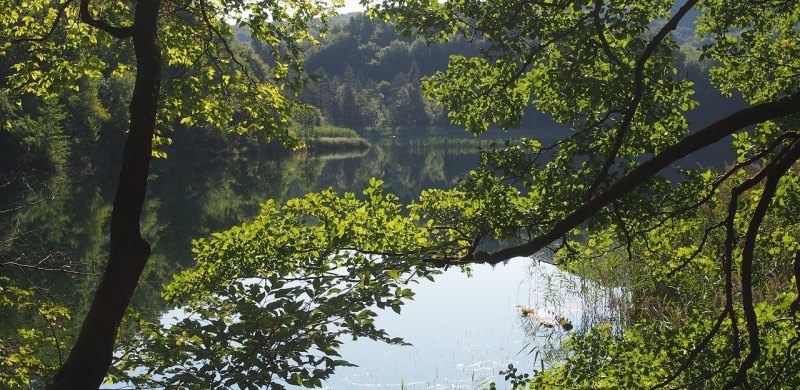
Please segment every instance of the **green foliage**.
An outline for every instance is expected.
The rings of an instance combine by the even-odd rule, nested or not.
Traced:
[[[183,69],[181,77],[172,79],[165,87],[164,108],[162,112],[164,124],[178,121],[182,124],[214,127],[238,133],[264,131],[266,136],[294,146],[298,142],[288,133],[288,118],[292,107],[296,105],[293,97],[309,80],[304,69],[300,46],[317,41],[309,32],[308,25],[317,17],[324,23],[333,10],[326,5],[315,1],[298,0],[290,2],[264,2],[244,3],[236,1],[202,2],[189,5],[189,11],[200,16],[202,21],[177,12],[166,12],[163,27],[165,62],[178,71]],[[253,39],[267,49],[268,64],[250,47],[231,44],[234,34],[231,21],[240,27],[247,27]],[[200,26],[207,28],[211,38],[193,32]]]
[[[1,108],[0,117],[4,123],[6,133],[0,143],[0,150],[5,150],[4,156],[0,159],[6,167],[21,166],[38,166],[52,169],[63,165],[67,163],[71,151],[69,139],[64,132],[64,125],[70,116],[64,110],[62,105],[53,100],[38,103],[30,102],[32,108],[27,110],[13,108],[5,102]],[[1,94],[0,100],[7,95]]]
[[[279,209],[273,201],[265,202],[259,216],[253,221],[195,242],[197,267],[183,272],[165,288],[165,298],[182,305],[178,320],[165,325],[144,322],[141,335],[128,345],[116,373],[138,385],[178,386],[186,388],[205,387],[210,384],[281,388],[286,384],[317,386],[337,367],[350,364],[337,355],[343,337],[368,338],[402,344],[400,339],[392,338],[374,324],[375,308],[390,308],[399,313],[404,301],[414,296],[407,285],[418,278],[434,275],[436,271],[417,260],[436,249],[428,239],[427,230],[416,225],[414,219],[403,215],[396,197],[383,194],[380,181],[374,179],[361,201],[351,192],[339,197],[330,190],[289,201]]]
[[[711,81],[727,95],[741,94],[753,107],[722,124],[719,137],[730,135],[739,159],[724,172],[697,168],[655,173],[707,144],[690,136],[688,114],[699,108],[693,96],[699,87],[676,67],[692,57],[669,33],[696,2],[690,1],[680,10],[662,1],[571,1],[563,2],[384,0],[370,14],[396,20],[400,33],[415,34],[432,42],[480,42],[481,58],[453,55],[447,68],[421,79],[420,63],[406,60],[425,53],[424,42],[400,39],[390,26],[356,17],[314,53],[342,69],[308,93],[333,125],[424,125],[443,113],[432,101],[442,102],[453,122],[479,134],[494,125],[509,129],[519,124],[528,104],[574,131],[551,145],[527,138],[483,151],[480,164],[454,189],[428,189],[406,208],[374,179],[361,196],[324,191],[284,203],[266,202],[256,220],[195,242],[197,267],[179,274],[164,294],[185,312],[170,325],[141,321],[141,334],[127,343],[115,375],[137,385],[174,387],[319,385],[336,367],[349,364],[337,354],[343,336],[399,342],[374,325],[374,307],[399,311],[414,279],[434,275],[439,266],[502,261],[513,255],[531,255],[554,240],[555,262],[601,279],[611,271],[628,277],[620,283],[632,296],[622,321],[574,335],[563,347],[565,359],[531,378],[509,368],[508,377],[515,385],[591,388],[783,386],[797,388],[797,333],[800,206],[797,161],[800,156],[797,109],[768,110],[798,93],[800,5],[793,1],[739,2],[724,0],[699,2],[696,31],[704,44],[701,59],[710,59]],[[173,124],[214,127],[237,133],[265,130],[266,137],[297,145],[287,118],[299,106],[297,93],[309,80],[300,48],[319,39],[306,30],[313,17],[326,18],[330,11],[314,1],[219,1],[186,3],[186,13],[165,7],[161,28],[167,76],[159,140]],[[95,136],[98,123],[108,117],[95,100],[69,101],[71,117],[53,101],[65,91],[90,92],[102,75],[127,76],[132,63],[127,43],[113,44],[108,36],[79,23],[74,2],[60,7],[38,0],[21,9],[7,0],[0,21],[0,55],[12,71],[3,83],[3,125],[53,162],[66,158],[61,142],[63,121],[87,119],[85,138]],[[111,24],[130,24],[130,4],[112,1],[107,11]],[[235,35],[229,21],[251,31],[254,48],[226,43]],[[371,61],[360,70],[337,60],[354,53]],[[307,134],[320,121],[312,114],[298,121]],[[377,77],[376,67],[393,63],[392,77]],[[658,157],[667,162],[652,172],[641,170]],[[18,112],[32,98],[38,112]],[[21,40],[28,43],[24,52],[11,44]],[[53,35],[61,44],[35,38]],[[508,248],[488,253],[493,244]]]
[[[533,4],[519,5],[514,2],[499,2],[490,7],[471,6],[468,2],[451,1],[436,5],[426,1],[405,3],[400,7],[387,0],[381,9],[382,15],[396,17],[406,31],[421,31],[434,40],[448,39],[449,34],[458,33],[469,38],[476,34],[469,24],[445,15],[462,14],[468,19],[474,18],[487,45],[482,58],[452,57],[447,72],[438,72],[424,83],[427,96],[434,96],[447,107],[454,122],[476,132],[483,132],[491,123],[507,129],[520,122],[523,107],[532,101],[539,111],[552,115],[558,122],[574,127],[600,120],[607,110],[629,100],[633,92],[633,70],[636,58],[644,50],[646,42],[643,34],[649,21],[665,16],[670,4],[653,1],[603,5],[603,22],[607,26],[602,36],[597,34],[591,21],[593,9],[580,3],[549,7],[539,7]],[[651,96],[664,105],[655,112],[642,112],[636,125],[651,127],[660,119],[676,122],[679,126],[664,126],[666,131],[682,131],[680,111],[686,111],[690,106],[686,84],[666,75],[672,58],[670,50],[658,50],[644,68],[644,78],[652,88]],[[507,24],[507,16],[512,14],[514,18]]]
[[[94,164],[101,165],[109,158],[108,148],[116,149],[124,138],[128,120],[127,105],[133,85],[133,78],[131,74],[97,79],[85,77],[75,81],[77,90],[65,90],[58,98],[46,99],[30,96],[15,104],[8,100],[9,91],[0,91],[0,120],[5,126],[0,142],[2,171],[39,169],[54,170],[68,168],[84,168]]]
[[[719,64],[711,69],[712,80],[726,93],[738,92],[751,102],[762,102],[798,89],[797,69],[800,65],[800,32],[797,28],[797,21],[800,14],[800,5],[786,1],[772,1],[763,5],[741,4],[721,0],[702,2],[703,15],[698,30],[704,37],[714,39],[715,43],[706,47],[705,55]]]
[[[747,343],[746,335],[740,332],[746,325],[744,317],[736,316],[736,328],[724,311],[724,273],[721,269],[718,246],[705,243],[723,241],[725,232],[718,230],[705,230],[716,217],[726,212],[724,202],[715,207],[677,218],[639,237],[630,247],[633,257],[627,257],[615,242],[599,240],[606,232],[593,233],[584,245],[575,244],[569,265],[573,267],[590,267],[596,276],[622,270],[623,278],[628,280],[625,324],[604,324],[584,334],[575,334],[561,346],[568,352],[566,359],[534,377],[531,388],[562,386],[569,388],[650,388],[667,382],[697,388],[722,389],[736,372],[739,364],[730,354]],[[797,331],[797,317],[791,306],[797,299],[791,268],[796,249],[797,222],[793,216],[772,214],[765,230],[774,232],[759,244],[758,257],[760,262],[755,293],[759,298],[756,309],[761,330],[760,336],[764,357],[749,371],[749,384],[755,388],[764,388],[776,383],[791,389],[800,383],[792,356],[800,336]]]
[[[321,19],[323,27],[333,9],[332,4],[310,0],[279,2],[204,1],[181,3],[155,1],[148,4],[114,1],[98,5],[85,1],[56,2],[48,0],[34,0],[25,2],[1,1],[0,5],[5,12],[0,17],[0,83],[3,131],[13,130],[21,140],[15,143],[31,147],[26,151],[50,155],[41,159],[59,164],[65,161],[70,149],[62,134],[63,127],[77,124],[76,138],[91,143],[99,139],[101,122],[112,117],[99,103],[100,79],[124,78],[136,71],[136,90],[159,106],[159,113],[134,99],[130,103],[132,118],[126,118],[125,123],[158,121],[159,129],[130,129],[133,142],[126,144],[125,163],[120,175],[120,188],[125,188],[136,175],[125,175],[133,171],[142,173],[141,189],[143,196],[150,156],[137,160],[131,150],[150,152],[152,145],[170,144],[168,130],[176,124],[211,126],[236,133],[261,132],[264,139],[281,141],[292,148],[299,145],[298,139],[289,134],[288,118],[291,108],[298,104],[296,95],[310,78],[304,73],[301,46],[316,39],[309,33],[309,23]],[[253,39],[269,48],[269,65],[251,49],[234,45],[231,22],[249,29]],[[114,217],[126,212],[141,213],[142,198],[129,202],[116,202]],[[151,45],[148,55],[141,49],[142,31],[149,29],[147,22],[158,28],[157,37],[146,37]],[[66,116],[64,108],[53,106],[69,91],[75,92],[78,100],[69,101],[71,117]],[[22,110],[13,113],[31,100],[41,104],[38,115],[32,117]],[[22,362],[18,359],[10,361],[11,369],[29,370],[36,362]],[[118,318],[99,325],[108,327],[98,333],[113,335],[118,325]],[[161,6],[143,19],[140,11],[148,5]],[[148,248],[138,262],[144,266],[149,256],[149,245],[142,243]],[[70,362],[86,359],[77,352],[70,355]],[[108,268],[112,269],[117,258],[112,249]],[[109,367],[98,365],[98,381]],[[132,287],[137,284],[141,268],[133,274]],[[105,352],[89,348],[89,358]],[[84,376],[76,371],[64,369],[67,375]],[[128,305],[128,295],[120,301],[123,310]],[[140,131],[149,139],[135,140]],[[132,37],[138,58],[132,54]],[[153,73],[152,63],[163,71]],[[164,156],[164,151],[156,150],[153,155]],[[121,189],[119,200],[128,195]],[[97,317],[90,314],[86,323]],[[149,79],[150,86],[139,82]],[[76,144],[86,151],[87,145]],[[20,355],[30,349],[24,346]],[[31,333],[29,339],[40,335]],[[132,289],[121,294],[132,294]]]
[[[600,388],[685,387],[695,388],[796,387],[797,302],[796,291],[798,222],[794,210],[799,152],[797,104],[777,115],[757,104],[798,96],[798,25],[800,13],[797,2],[777,1],[760,4],[724,1],[674,3],[657,1],[551,2],[392,1],[375,1],[369,13],[396,21],[401,32],[418,34],[435,43],[458,37],[484,40],[480,58],[452,56],[448,68],[422,80],[425,95],[444,104],[452,121],[479,134],[494,124],[507,129],[519,123],[528,103],[574,131],[549,145],[527,140],[484,151],[480,166],[466,177],[459,190],[423,193],[421,201],[435,218],[472,241],[470,260],[500,261],[504,256],[531,255],[549,244],[557,253],[554,262],[599,278],[613,272],[625,278],[604,283],[623,286],[631,293],[631,305],[622,322],[575,335],[564,347],[566,359],[533,378],[532,387]],[[739,157],[734,165],[721,172],[701,168],[664,171],[669,164],[687,167],[678,160],[719,139],[703,141],[689,135],[689,116],[704,124],[720,120],[719,111],[699,109],[693,95],[707,84],[696,85],[686,72],[709,68],[712,83],[727,95],[742,94],[752,107],[720,124]],[[678,45],[673,30],[690,26],[692,17],[700,44]],[[489,254],[478,250],[489,239],[502,239],[506,248]],[[703,162],[722,169],[724,162],[717,158]],[[754,115],[757,126],[747,127]]]
[[[58,350],[64,347],[63,332],[63,323],[69,319],[69,313],[66,308],[46,302],[42,302],[37,295],[38,291],[21,288],[10,279],[5,277],[0,277],[0,313],[3,313],[4,320],[23,313],[33,316],[35,322],[28,326],[11,329],[14,333],[0,335],[0,350],[2,354],[0,358],[0,386],[7,388],[22,388],[30,386],[37,379],[51,375],[54,368],[58,362],[49,361],[45,357],[54,355],[49,351]]]
[[[237,1],[205,1],[182,5],[179,10],[174,3],[164,2],[160,33],[166,77],[163,86],[161,111],[159,116],[161,136],[166,136],[174,123],[202,126],[210,126],[237,133],[260,131],[267,136],[296,147],[298,141],[288,133],[288,118],[291,108],[296,105],[295,94],[310,80],[304,70],[300,47],[317,41],[309,32],[308,26],[315,18],[324,21],[334,11],[329,5],[305,0],[298,0],[287,3],[259,2],[245,4]],[[71,23],[79,19],[77,2],[62,5],[44,0],[29,2],[23,7],[10,3],[3,6],[9,10],[0,21],[0,56],[13,72],[3,78],[2,87],[14,105],[27,95],[36,95],[46,100],[54,99],[68,90],[79,91],[97,79],[126,74],[134,70],[130,42],[117,42],[108,34],[83,23]],[[125,2],[113,2],[104,6],[103,18],[113,25],[125,26],[132,23],[132,8]],[[260,58],[251,47],[230,43],[234,37],[231,22],[247,27],[252,37],[268,49],[267,58]]]
[[[407,128],[433,125],[440,126],[446,124],[446,116],[442,107],[435,100],[424,98],[420,90],[419,79],[421,75],[430,74],[445,67],[449,55],[456,53],[474,55],[478,53],[477,48],[464,40],[455,40],[447,44],[427,45],[423,40],[399,35],[392,24],[357,14],[351,16],[342,24],[333,26],[328,34],[320,37],[320,45],[308,49],[307,68],[326,77],[319,84],[311,86],[303,95],[304,101],[317,107],[325,114],[331,124],[359,129],[366,127],[402,127],[405,132]]]
[[[313,107],[297,107],[292,113],[292,118],[295,123],[297,128],[296,133],[304,139],[312,137],[314,133],[314,129],[322,123],[323,119],[321,112],[317,109]]]
[[[503,375],[505,380],[511,383],[514,389],[522,388],[530,382],[530,375],[526,373],[518,373],[518,369],[509,363],[507,372],[506,370],[500,371],[500,375]],[[493,389],[494,384],[490,385]]]

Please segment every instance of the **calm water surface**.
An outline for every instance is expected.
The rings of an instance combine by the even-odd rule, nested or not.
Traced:
[[[485,386],[490,381],[503,382],[498,373],[512,363],[527,372],[565,336],[564,330],[542,328],[521,317],[513,305],[518,304],[551,310],[571,320],[579,329],[586,310],[578,293],[587,293],[588,283],[528,258],[518,258],[496,267],[474,266],[472,278],[452,269],[431,282],[426,281],[415,287],[416,297],[404,307],[401,316],[391,311],[382,311],[377,322],[393,336],[402,337],[414,346],[390,346],[367,340],[344,343],[341,357],[359,366],[340,369],[326,384],[330,389],[380,388],[435,389],[470,389]],[[160,287],[173,274],[192,264],[191,240],[245,222],[257,214],[261,202],[271,198],[280,202],[325,188],[359,193],[373,176],[384,180],[387,192],[395,193],[405,202],[415,199],[421,189],[450,187],[478,163],[478,144],[473,140],[442,139],[433,143],[416,140],[392,139],[374,142],[369,151],[321,156],[297,155],[275,161],[257,153],[198,154],[190,150],[176,150],[167,161],[155,161],[143,222],[143,232],[153,246],[153,254],[133,304],[152,317],[169,310],[159,298]],[[106,232],[114,181],[112,173],[99,172],[76,179],[62,176],[41,181],[56,190],[52,200],[24,209],[12,222],[38,234],[30,239],[41,253],[57,252],[63,254],[63,261],[80,270],[100,270],[106,255]],[[35,279],[52,287],[50,293],[68,302],[75,318],[83,318],[95,281],[89,278],[44,275]],[[30,195],[21,184],[15,194],[11,185],[0,192],[1,207]],[[11,274],[16,278],[31,278],[31,274]]]
[[[535,262],[529,258],[517,258],[493,268],[485,265],[476,267],[471,279],[456,270],[451,270],[438,277],[436,282],[426,282],[417,287],[415,300],[407,304],[400,315],[384,311],[376,322],[393,335],[403,337],[414,346],[391,346],[366,340],[347,343],[342,349],[342,356],[360,367],[340,369],[328,383],[330,389],[373,388],[441,389],[473,389],[487,385],[489,381],[495,381],[501,389],[507,387],[498,373],[512,364],[529,373],[533,367],[536,350],[542,353],[557,346],[558,341],[567,334],[561,329],[546,329],[521,316],[513,306],[517,304],[556,311],[579,326],[583,311],[582,300],[578,295],[564,293],[582,284],[578,278],[562,273],[550,265]]]

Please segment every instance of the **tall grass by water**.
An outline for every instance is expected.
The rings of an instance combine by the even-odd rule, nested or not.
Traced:
[[[314,132],[314,137],[325,138],[360,138],[359,134],[355,130],[348,128],[325,124],[315,127]]]
[[[317,137],[306,140],[307,149],[311,152],[318,153],[327,153],[336,151],[340,152],[345,151],[363,151],[369,148],[369,142],[362,138],[325,137]]]

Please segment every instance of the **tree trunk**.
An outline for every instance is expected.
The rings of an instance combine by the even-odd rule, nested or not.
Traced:
[[[107,265],[75,344],[66,361],[57,373],[48,389],[97,389],[102,383],[112,362],[113,350],[117,331],[150,254],[150,246],[142,237],[140,231],[140,219],[146,192],[153,136],[160,91],[160,79],[161,55],[157,37],[157,24],[160,0],[139,0],[136,5],[133,29],[133,40],[137,64],[136,81],[130,105],[130,126],[123,152],[122,163],[116,190],[110,224],[110,251]]]

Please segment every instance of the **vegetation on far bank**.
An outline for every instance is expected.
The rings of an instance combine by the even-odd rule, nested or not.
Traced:
[[[56,205],[76,218],[90,218],[87,230],[77,232],[57,219],[56,238],[68,242],[77,234],[91,235],[88,257],[100,271],[101,283],[81,286],[87,306],[75,339],[56,339],[69,312],[51,303],[25,271],[50,272],[50,255],[27,257],[28,233],[13,227],[0,244],[1,272],[20,272],[22,284],[0,275],[1,310],[30,312],[37,320],[3,330],[0,385],[38,386],[48,381],[50,389],[97,388],[106,379],[147,387],[318,387],[339,367],[351,365],[339,350],[346,337],[404,344],[376,324],[377,308],[401,312],[419,279],[434,279],[446,268],[501,263],[549,249],[557,266],[602,276],[617,272],[632,299],[619,324],[601,324],[567,338],[560,360],[538,366],[526,376],[511,367],[507,377],[515,386],[583,388],[798,388],[800,382],[800,168],[800,5],[797,1],[731,2],[726,0],[565,2],[382,0],[367,12],[323,32],[333,10],[323,0],[249,1],[224,0],[161,4],[160,0],[112,1],[96,16],[88,0],[55,4],[47,0],[31,0],[0,17],[0,161],[5,167],[58,171],[67,165],[91,168],[111,164],[121,167],[112,203],[99,202],[96,189]],[[327,124],[352,128],[423,128],[449,122],[480,135],[492,127],[516,129],[531,119],[556,122],[564,132],[550,132],[554,140],[524,137],[482,149],[479,163],[449,188],[428,188],[402,200],[374,176],[360,193],[323,190],[287,200],[267,187],[254,197],[270,196],[246,222],[203,232],[192,242],[195,259],[163,288],[163,297],[189,314],[170,325],[127,313],[136,289],[156,266],[172,269],[151,252],[166,228],[155,223],[149,206],[194,222],[201,204],[228,205],[237,186],[227,174],[201,179],[185,173],[166,184],[152,179],[151,157],[181,151],[199,157],[187,171],[234,158],[239,144],[300,146],[302,141],[357,145],[360,138],[319,136]],[[720,169],[673,167],[720,142],[736,151],[736,162]],[[52,210],[34,207],[37,197],[0,209],[3,214],[21,210],[28,220],[54,220]],[[182,197],[163,207],[147,196],[156,185],[175,185]],[[284,173],[267,164],[251,168],[245,180]],[[320,161],[302,160],[297,175],[320,175]],[[40,351],[55,348],[58,358],[40,359]],[[423,160],[444,169],[444,156]],[[124,318],[133,334],[118,337]],[[323,132],[352,135],[352,131],[330,128]],[[236,41],[246,25],[250,40]]]

